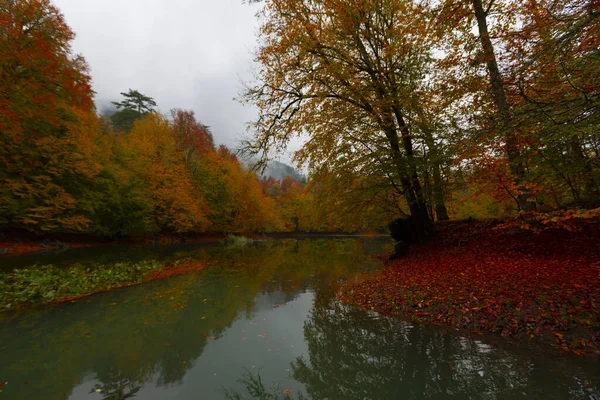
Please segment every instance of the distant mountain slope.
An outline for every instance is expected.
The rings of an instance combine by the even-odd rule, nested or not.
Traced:
[[[283,180],[286,176],[290,176],[293,179],[299,182],[306,182],[306,177],[294,168],[293,167],[278,161],[270,161],[268,166],[262,174],[264,178],[272,177],[277,180]]]

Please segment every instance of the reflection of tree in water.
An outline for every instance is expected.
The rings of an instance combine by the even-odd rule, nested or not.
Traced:
[[[249,397],[236,391],[224,389],[224,394],[227,400],[244,400],[248,399],[257,400],[304,400],[306,399],[302,393],[300,393],[293,395],[284,390],[276,383],[268,387],[264,383],[259,373],[254,373],[250,371],[247,371],[238,381],[243,384]]]
[[[133,382],[129,379],[121,376],[120,373],[108,373],[102,380],[102,384],[96,384],[89,393],[99,393],[102,397],[103,400],[123,400],[130,399],[136,396],[137,392],[141,389],[142,383],[137,382]]]
[[[201,357],[210,338],[217,338],[237,319],[250,317],[260,308],[268,309],[277,303],[285,303],[309,288],[315,291],[315,307],[304,328],[309,354],[294,363],[294,378],[306,385],[307,392],[315,399],[350,399],[443,398],[453,395],[461,399],[475,398],[508,399],[526,397],[556,399],[598,399],[599,384],[582,374],[560,371],[542,361],[497,350],[481,342],[411,326],[396,320],[380,319],[344,308],[332,302],[328,284],[370,266],[364,262],[363,244],[356,240],[319,239],[315,240],[282,240],[260,243],[241,249],[192,249],[177,256],[214,261],[217,266],[200,272],[96,296],[87,303],[83,301],[24,318],[9,326],[0,327],[1,358],[0,377],[9,382],[37,375],[36,388],[43,396],[32,397],[26,390],[14,393],[14,399],[43,398],[47,400],[64,400],[71,393],[74,381],[80,381],[91,371],[100,383],[96,388],[107,399],[133,398],[141,385],[163,386],[178,385],[197,359]],[[260,292],[273,295],[256,297]],[[59,377],[50,372],[61,370]]]
[[[318,297],[309,320],[305,323],[304,332],[308,347],[308,357],[299,357],[293,364],[293,378],[304,384],[310,397],[316,399],[438,399],[452,396],[463,399],[512,399],[525,397],[567,399],[597,399],[598,386],[592,388],[589,380],[574,378],[574,372],[566,367],[563,375],[547,366],[545,362],[517,356],[490,346],[480,341],[444,333],[438,330],[426,329],[395,319],[381,318],[351,309]]]
[[[293,300],[300,293],[311,287],[318,292],[325,291],[329,283],[341,276],[348,276],[360,270],[364,258],[362,242],[356,239],[336,240],[326,239],[286,240],[262,241],[243,248],[181,248],[173,257],[206,261],[215,266],[199,272],[102,294],[36,314],[30,313],[10,326],[0,326],[0,347],[12,343],[1,351],[0,375],[5,381],[28,380],[37,375],[36,386],[45,400],[64,400],[73,391],[73,382],[81,381],[91,373],[100,382],[102,393],[134,395],[134,383],[164,386],[178,385],[197,359],[201,357],[208,342],[219,337],[238,318],[252,318],[254,312]],[[27,391],[16,392],[11,399],[28,400],[32,398]],[[60,369],[60,376],[50,373]],[[262,293],[269,296],[256,296]]]
[[[144,382],[153,381],[156,386],[177,385],[192,365],[191,361],[200,357],[210,336],[216,338],[237,319],[262,309],[273,309],[274,303],[283,304],[297,298],[297,292],[311,285],[321,285],[331,271],[342,275],[355,257],[363,257],[360,242],[323,240],[309,241],[285,240],[287,241],[257,243],[242,249],[224,249],[213,255],[220,263],[220,267],[205,272],[210,279],[179,277],[171,280],[169,285],[170,293],[154,301],[153,295],[147,296],[143,302],[119,306],[110,318],[118,317],[118,325],[132,327],[113,337],[121,342],[98,360],[95,368],[98,373],[97,379],[113,389],[127,378],[131,382]],[[111,323],[97,321],[106,331],[106,338],[112,330]],[[175,313],[174,303],[186,301],[186,307]],[[126,353],[115,351],[123,343],[128,343]],[[111,371],[117,365],[121,367],[117,375]],[[187,293],[195,293],[187,300],[183,300]],[[257,269],[247,267],[249,263],[258,265]],[[110,374],[103,374],[104,370],[111,370]],[[128,357],[135,358],[131,363]]]

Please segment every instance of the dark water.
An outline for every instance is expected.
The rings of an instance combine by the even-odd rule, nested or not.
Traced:
[[[534,352],[493,337],[472,337],[353,310],[335,302],[329,284],[381,266],[369,260],[364,254],[390,248],[390,243],[375,239],[273,240],[241,248],[183,246],[156,250],[140,248],[120,249],[117,257],[194,258],[219,261],[217,268],[100,294],[72,303],[0,319],[0,385],[0,399],[181,399],[276,398],[349,399],[600,399],[600,364],[596,361],[553,352]],[[45,257],[44,262],[67,263],[109,257],[110,248],[104,248],[104,253],[91,256],[96,250]]]

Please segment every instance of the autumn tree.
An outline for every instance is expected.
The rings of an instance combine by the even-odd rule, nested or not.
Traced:
[[[386,177],[373,174],[366,176],[359,171],[347,169],[340,173],[323,168],[311,175],[305,190],[305,195],[308,199],[309,220],[307,224],[315,231],[326,231],[353,232],[378,230],[387,226],[390,221],[399,216],[403,218],[409,217],[406,209],[402,205],[404,201],[396,190],[390,189]]]
[[[535,209],[535,203],[530,197],[524,187],[525,175],[525,169],[519,145],[519,140],[511,121],[512,118],[510,106],[506,94],[506,90],[496,55],[496,51],[492,42],[488,26],[488,18],[491,8],[494,4],[494,0],[484,5],[484,0],[472,0],[472,4],[478,29],[479,39],[481,43],[482,52],[487,68],[491,88],[494,101],[496,107],[498,124],[501,135],[504,139],[505,148],[511,173],[518,191],[518,201],[520,209],[524,211],[530,211]]]
[[[306,217],[307,209],[307,203],[303,185],[289,176],[286,176],[282,182],[278,185],[280,188],[280,193],[276,198],[276,206],[285,224],[284,231],[299,232],[301,229],[301,224]]]
[[[539,205],[546,208],[550,196],[557,207],[565,203],[562,199],[571,197],[574,204],[582,204],[596,197],[597,185],[594,181],[594,136],[595,126],[597,82],[597,53],[594,49],[597,42],[597,5],[592,1],[525,1],[448,0],[443,2],[432,2],[431,10],[438,22],[436,28],[445,38],[444,57],[440,65],[445,76],[444,86],[453,86],[462,121],[462,133],[467,133],[460,143],[463,155],[473,161],[473,168],[482,167],[493,174],[485,180],[494,182],[512,196],[520,211],[533,211]]]
[[[555,206],[560,207],[569,202],[575,205],[592,205],[600,200],[600,166],[598,152],[600,141],[597,128],[600,123],[600,58],[597,50],[600,40],[600,5],[594,1],[563,1],[542,0],[527,2],[521,16],[522,26],[509,45],[515,64],[513,75],[515,91],[522,100],[516,111],[516,117],[530,132],[531,140],[536,146],[535,156],[541,183],[547,191],[554,193]]]
[[[157,114],[151,113],[141,120],[136,121],[132,129],[126,137],[121,138],[123,149],[126,155],[128,168],[144,181],[147,188],[150,205],[150,210],[147,216],[153,231],[171,232],[202,231],[208,227],[206,204],[203,198],[194,193],[193,186],[189,175],[185,168],[183,152],[178,145],[175,133],[171,128],[169,121]]]
[[[214,151],[214,140],[212,134],[207,126],[201,124],[196,119],[193,111],[177,109],[170,110],[171,118],[171,126],[182,149],[183,148],[186,165],[190,168],[193,160],[210,151]]]
[[[280,148],[296,135],[307,134],[308,140],[296,157],[299,162],[308,162],[312,171],[326,168],[332,173],[348,169],[368,177],[376,173],[387,180],[387,185],[380,190],[393,190],[404,197],[413,226],[413,235],[417,241],[424,240],[433,230],[420,174],[422,164],[428,160],[423,155],[423,146],[417,146],[418,131],[414,126],[421,107],[420,90],[426,81],[430,66],[432,37],[428,37],[429,26],[420,6],[410,1],[382,0],[367,2],[358,0],[344,1],[273,0],[264,2],[262,13],[264,22],[261,28],[262,44],[256,57],[260,65],[256,84],[247,91],[245,98],[260,108],[261,114],[252,126],[255,132],[252,150],[257,152]]]
[[[66,24],[62,15],[48,0],[19,1],[15,0],[1,0],[0,6],[0,107],[0,224],[38,231],[57,230],[80,231],[86,229],[89,219],[78,200],[79,195],[101,168],[93,158],[97,150],[96,139],[100,126],[95,114],[87,65],[82,57],[73,55],[70,44],[75,35]]]
[[[194,184],[206,199],[208,206],[208,216],[211,222],[211,229],[222,232],[267,231],[279,230],[280,221],[275,212],[275,205],[273,200],[263,194],[261,185],[255,173],[244,168],[235,155],[226,147],[222,145],[216,150],[208,152],[196,161]]]

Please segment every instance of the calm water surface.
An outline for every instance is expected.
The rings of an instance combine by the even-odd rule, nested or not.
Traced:
[[[336,239],[271,240],[244,247],[205,246],[147,247],[109,247],[71,251],[56,255],[0,259],[3,268],[21,267],[38,262],[61,264],[143,258],[163,259],[188,257],[216,262],[217,268],[91,296],[77,302],[6,317],[0,320],[0,383],[9,382],[0,388],[0,399],[48,400],[81,399],[275,399],[279,398],[344,399],[600,399],[600,365],[594,360],[518,347],[495,337],[473,337],[354,310],[336,303],[330,288],[332,283],[381,268],[366,254],[392,248],[390,241],[379,239],[340,238]]]

